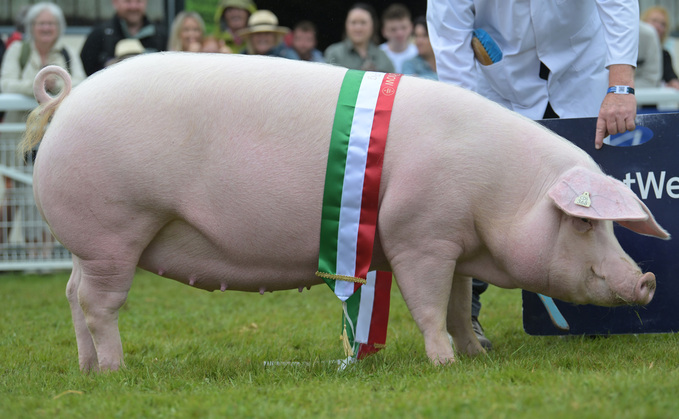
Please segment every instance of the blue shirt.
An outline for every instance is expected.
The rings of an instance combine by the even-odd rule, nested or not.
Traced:
[[[402,70],[404,75],[412,75],[420,77],[426,79],[434,80],[438,80],[438,77],[436,73],[426,61],[419,55],[404,62]]]
[[[322,53],[317,49],[313,49],[311,52],[311,58],[308,60],[303,61],[317,62],[326,63]],[[298,53],[292,48],[287,48],[282,55],[285,58],[298,60],[302,60]]]

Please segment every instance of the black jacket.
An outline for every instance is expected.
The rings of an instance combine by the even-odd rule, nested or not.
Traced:
[[[116,43],[126,37],[123,31],[120,18],[116,15],[111,19],[95,26],[87,38],[83,46],[81,53],[81,58],[85,71],[88,76],[103,68],[106,62],[114,57]],[[141,42],[148,52],[164,51],[167,47],[168,38],[166,29],[162,25],[153,24],[144,16],[144,26],[138,35]]]

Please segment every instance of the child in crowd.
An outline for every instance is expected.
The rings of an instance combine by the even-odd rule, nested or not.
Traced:
[[[291,34],[290,50],[294,53],[289,57],[306,61],[319,62],[325,62],[322,52],[315,48],[317,43],[316,34],[316,27],[311,21],[303,20],[296,24]]]
[[[396,3],[389,6],[384,12],[382,16],[382,35],[387,41],[379,46],[386,54],[393,64],[397,73],[401,73],[403,63],[408,60],[417,56],[418,52],[416,46],[412,44],[410,39],[413,28],[410,11],[402,4]]]

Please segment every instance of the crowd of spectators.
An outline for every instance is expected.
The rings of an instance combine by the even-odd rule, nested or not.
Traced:
[[[356,3],[347,10],[343,39],[331,45],[323,52],[317,49],[317,25],[307,20],[296,22],[292,30],[279,24],[277,15],[272,10],[258,10],[254,0],[220,0],[214,14],[215,30],[208,34],[202,16],[194,11],[182,11],[177,14],[169,29],[150,21],[146,15],[146,1],[111,0],[115,13],[110,19],[94,26],[84,42],[81,51],[74,51],[61,40],[66,28],[66,22],[60,7],[50,1],[23,7],[16,18],[16,30],[4,40],[0,39],[0,92],[31,94],[32,81],[39,69],[49,64],[62,65],[72,74],[74,86],[86,77],[128,56],[166,50],[173,51],[254,54],[317,62],[323,62],[355,69],[402,73],[437,80],[436,62],[429,39],[426,19],[422,15],[413,19],[407,7],[397,2],[386,8],[380,18],[369,3]],[[679,87],[679,82],[672,69],[671,56],[663,47],[668,32],[669,16],[662,7],[652,7],[642,17],[642,29],[654,27],[657,33],[651,33],[650,29],[640,31],[644,47],[640,54],[637,76],[640,85]],[[657,74],[662,71],[662,82]]]
[[[404,5],[396,4],[386,9],[380,21],[372,5],[358,3],[347,10],[344,39],[322,52],[317,47],[317,25],[307,19],[295,23],[292,30],[280,24],[274,10],[258,10],[253,0],[220,0],[214,15],[215,30],[208,32],[203,17],[195,11],[179,11],[168,28],[150,20],[146,12],[147,1],[111,0],[115,13],[109,18],[93,26],[79,51],[63,39],[68,26],[63,11],[57,3],[45,1],[22,7],[15,19],[15,31],[5,38],[0,37],[0,93],[16,93],[33,96],[33,82],[38,72],[47,65],[59,65],[70,73],[73,87],[98,71],[135,55],[164,51],[175,51],[195,53],[232,53],[252,55],[263,55],[315,62],[325,62],[356,69],[390,72],[399,71],[410,60],[421,60],[412,66],[414,75],[425,67],[428,77],[435,76],[435,65],[430,58],[431,46],[426,46],[426,27],[416,38],[417,48],[412,41],[412,26],[410,13]],[[33,243],[43,242],[44,246],[36,251],[50,252],[52,247],[46,228],[20,228],[12,222],[20,219],[32,223],[40,218],[36,211],[16,216],[17,208],[7,202],[8,190],[16,190],[18,186],[7,177],[0,186],[0,222],[13,226],[0,230],[0,242]],[[26,120],[29,111],[9,111],[0,115],[0,122],[19,123]],[[47,80],[46,87],[49,93],[56,94],[61,90],[63,82],[55,78]],[[381,46],[380,32],[385,41]]]
[[[60,6],[51,2],[41,2],[22,8],[15,18],[16,30],[4,40],[0,37],[0,92],[32,95],[32,83],[38,71],[44,66],[54,64],[65,68],[71,73],[73,86],[100,70],[133,55],[162,51],[170,51],[253,54],[316,62],[324,62],[355,69],[405,73],[436,79],[435,64],[428,40],[425,17],[418,17],[419,25],[414,25],[409,11],[403,4],[393,4],[386,9],[380,19],[372,6],[366,3],[357,3],[347,10],[343,40],[331,45],[323,52],[317,48],[317,25],[307,19],[295,23],[293,29],[280,25],[275,12],[270,10],[259,10],[253,0],[221,0],[215,11],[215,29],[209,34],[202,16],[195,11],[181,11],[175,16],[169,29],[150,21],[146,14],[146,1],[111,0],[115,13],[111,18],[95,25],[87,36],[80,51],[75,50],[62,40],[66,29],[66,20]],[[26,114],[7,115],[4,122],[21,120]],[[48,86],[53,93],[59,90],[59,82],[55,80]]]

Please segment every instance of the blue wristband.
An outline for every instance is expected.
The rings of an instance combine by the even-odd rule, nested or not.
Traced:
[[[616,85],[608,88],[607,93],[622,94],[630,94],[634,95],[635,89],[629,86]]]

